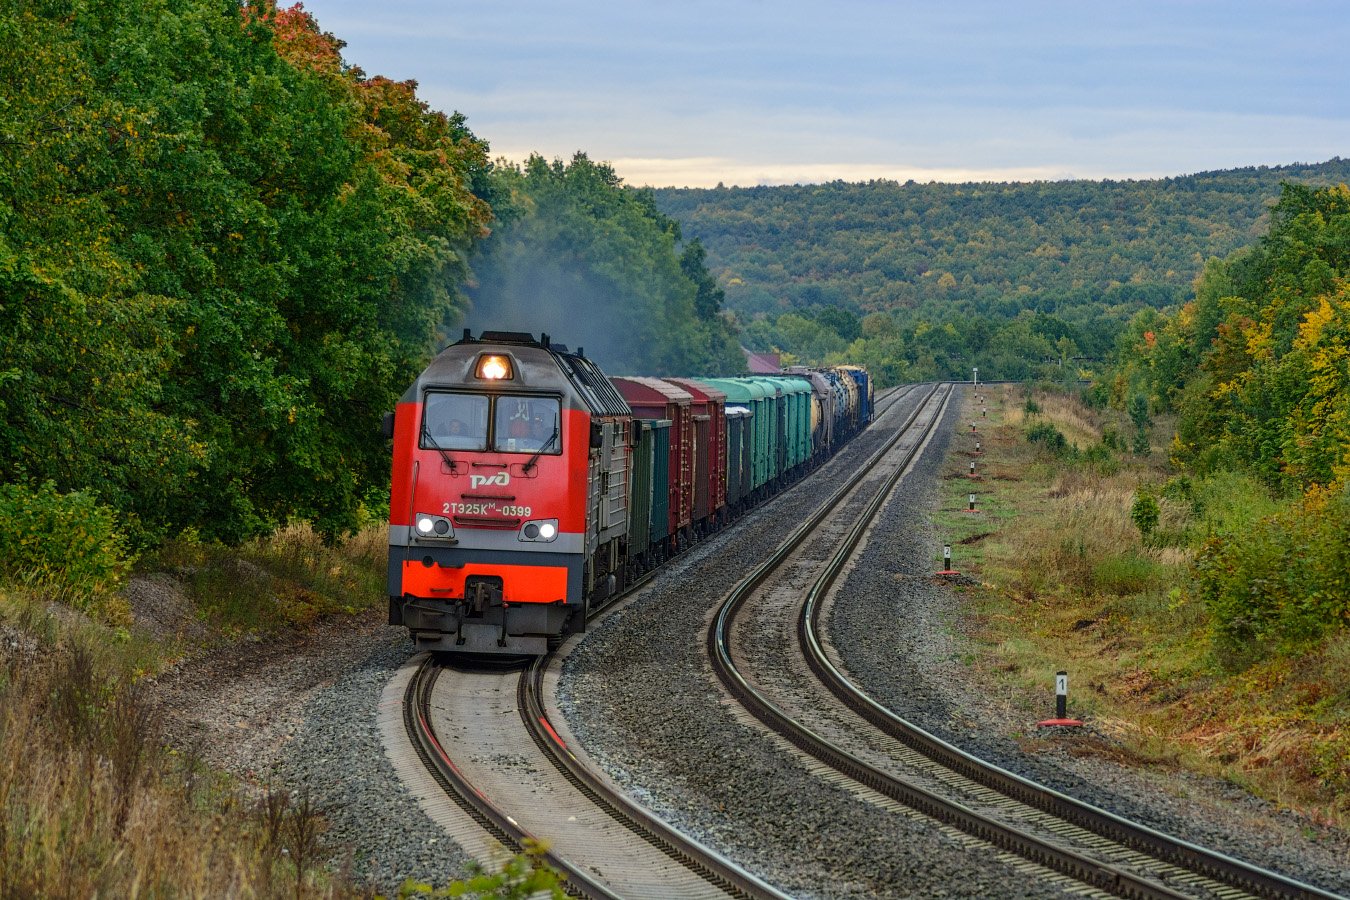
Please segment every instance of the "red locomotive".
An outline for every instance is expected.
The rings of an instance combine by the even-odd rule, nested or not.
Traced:
[[[420,650],[544,654],[549,637],[584,630],[588,600],[605,597],[616,585],[621,537],[625,534],[631,410],[594,362],[528,334],[489,331],[474,340],[466,330],[464,339],[439,354],[400,400],[395,413],[388,584],[391,623],[408,626]]]
[[[709,381],[691,379],[609,378],[583,354],[521,332],[485,332],[475,340],[467,330],[463,338],[436,357],[401,399],[385,430],[394,439],[388,570],[389,622],[408,627],[419,650],[483,654],[543,654],[551,641],[585,628],[589,608],[743,509],[803,474],[871,417],[858,398],[868,382],[863,370]]]

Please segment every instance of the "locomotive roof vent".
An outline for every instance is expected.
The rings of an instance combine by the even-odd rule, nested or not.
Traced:
[[[479,342],[488,343],[513,343],[540,346],[540,342],[535,340],[534,336],[530,333],[522,332],[498,331],[483,331],[479,338]]]

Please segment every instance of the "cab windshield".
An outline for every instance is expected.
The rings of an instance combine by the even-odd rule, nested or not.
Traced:
[[[508,396],[495,397],[495,426],[493,432],[493,449],[502,452],[520,452],[556,454],[561,452],[560,405],[558,398]]]
[[[428,393],[425,398],[422,445],[427,449],[460,450],[486,450],[488,445],[489,401],[488,396],[451,393]]]
[[[496,395],[489,396],[464,393],[430,392],[425,395],[421,448],[426,449],[486,451],[556,455],[561,452],[560,400],[555,397]]]

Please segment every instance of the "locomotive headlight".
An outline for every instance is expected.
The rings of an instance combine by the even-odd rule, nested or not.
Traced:
[[[519,534],[519,539],[523,541],[540,542],[551,542],[558,536],[558,524],[556,519],[548,519],[546,520],[536,520],[528,522],[523,525]]]
[[[476,377],[485,380],[509,380],[513,377],[510,357],[492,354],[480,357],[476,369]]]
[[[450,540],[454,539],[454,531],[451,521],[443,516],[427,514],[418,514],[415,519],[416,538],[431,540],[443,539]]]

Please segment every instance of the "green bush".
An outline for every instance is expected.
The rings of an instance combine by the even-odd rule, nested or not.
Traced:
[[[1160,508],[1157,500],[1151,494],[1140,492],[1133,502],[1130,515],[1132,520],[1146,541],[1159,523],[1160,513]]]
[[[1350,497],[1344,489],[1314,488],[1298,503],[1253,523],[1236,535],[1210,537],[1199,554],[1194,567],[1199,595],[1210,612],[1216,648],[1222,660],[1233,667],[1244,667],[1269,652],[1293,652],[1330,630],[1350,625]]]
[[[1026,434],[1028,442],[1041,444],[1046,451],[1056,456],[1062,456],[1069,451],[1067,439],[1055,426],[1047,422],[1038,422],[1028,427]]]
[[[125,604],[113,596],[124,583],[133,560],[124,535],[120,532],[114,511],[84,492],[59,493],[50,481],[36,488],[21,484],[0,485],[0,571],[7,577],[29,585],[57,590],[65,601],[86,612],[108,620],[120,621],[126,617]]]

